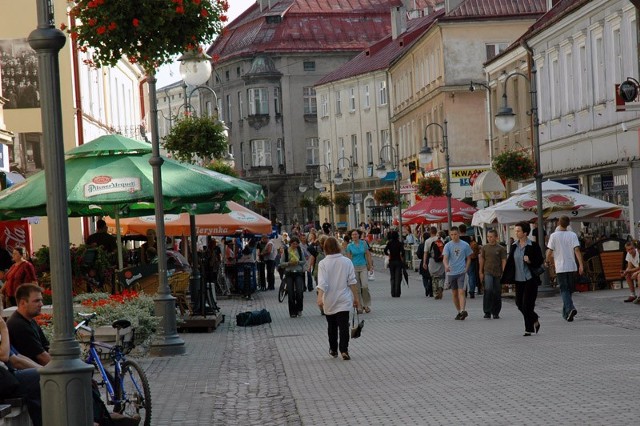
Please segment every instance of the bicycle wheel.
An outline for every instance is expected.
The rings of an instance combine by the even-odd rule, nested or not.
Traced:
[[[151,426],[151,393],[147,377],[142,368],[134,361],[126,360],[122,365],[122,383],[117,386],[116,393],[117,399],[124,402],[115,405],[114,410],[121,414],[131,417],[137,414],[141,417],[140,425],[147,426]]]
[[[279,302],[282,303],[285,299],[287,295],[287,288],[286,281],[284,280],[282,280],[280,285],[278,297]]]

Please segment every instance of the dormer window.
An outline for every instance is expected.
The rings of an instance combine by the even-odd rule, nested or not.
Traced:
[[[276,15],[272,16],[266,16],[266,23],[269,24],[278,24],[282,22],[282,17],[279,15]]]

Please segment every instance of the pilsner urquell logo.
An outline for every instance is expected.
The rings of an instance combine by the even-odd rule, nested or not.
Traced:
[[[93,177],[90,183],[84,185],[84,193],[85,197],[91,197],[104,194],[120,192],[126,192],[133,193],[141,190],[140,178],[134,177],[114,178],[104,175]]]

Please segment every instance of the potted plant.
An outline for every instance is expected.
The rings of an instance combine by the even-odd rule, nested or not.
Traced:
[[[222,159],[217,158],[210,162],[206,167],[207,169],[223,174],[234,177],[238,177],[238,174],[234,168],[226,161]]]
[[[383,188],[375,191],[374,198],[379,205],[397,205],[398,201],[396,192],[390,188]]]
[[[351,203],[351,199],[349,195],[345,193],[338,193],[334,195],[334,201],[335,205],[341,208],[345,208]]]
[[[535,165],[532,159],[526,152],[519,150],[507,150],[494,157],[492,167],[501,178],[516,181],[526,180],[534,176],[535,170]]]
[[[417,191],[419,195],[427,197],[428,196],[440,196],[444,195],[443,185],[440,177],[434,176],[428,176],[418,180],[418,186]]]
[[[78,20],[78,25],[61,25],[62,30],[68,32],[82,52],[91,47],[93,55],[89,63],[96,66],[115,66],[124,56],[132,63],[138,63],[147,72],[153,71],[156,67],[172,61],[172,57],[187,51],[197,50],[200,44],[209,44],[223,29],[223,24],[228,19],[225,14],[229,6],[227,0],[206,1],[196,0],[148,0],[126,1],[98,0],[73,0],[69,14],[70,20]]]
[[[310,208],[313,206],[313,202],[310,198],[304,197],[299,201],[299,203],[300,207],[305,208]]]

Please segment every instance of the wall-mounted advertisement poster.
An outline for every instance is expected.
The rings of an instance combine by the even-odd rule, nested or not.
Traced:
[[[1,75],[2,95],[8,100],[3,109],[32,108],[38,108],[40,105],[40,98],[37,68],[38,64],[35,51],[29,45],[26,38],[18,39],[0,40],[0,69]]]

